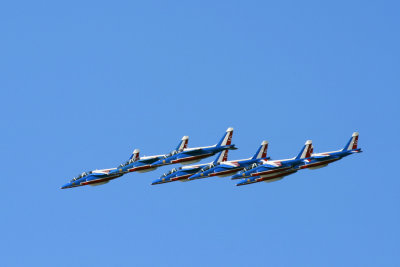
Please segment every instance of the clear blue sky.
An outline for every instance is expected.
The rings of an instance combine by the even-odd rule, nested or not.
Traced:
[[[399,142],[399,72],[400,66],[398,1],[190,1],[9,1],[0,5],[0,49],[1,127],[0,245],[2,266],[399,266],[400,182],[397,169]],[[317,153],[342,148],[354,130],[360,131],[359,145],[366,151],[315,171],[305,170],[276,183],[263,183],[237,188],[228,178],[213,178],[190,182],[150,186],[151,182],[172,167],[165,167],[146,174],[129,174],[104,186],[59,190],[60,186],[82,171],[114,167],[127,159],[134,148],[140,148],[143,156],[166,153],[175,148],[182,135],[189,135],[191,147],[215,144],[229,125],[235,128],[233,141],[240,149],[229,154],[229,159],[241,159],[253,154],[262,140],[270,140],[269,155],[275,159],[291,157],[297,154],[306,139],[312,139]]]

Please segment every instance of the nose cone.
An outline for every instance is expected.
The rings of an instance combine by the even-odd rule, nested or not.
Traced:
[[[248,173],[247,172],[244,172],[240,173],[233,175],[231,179],[233,180],[238,179],[240,179],[248,176]]]
[[[250,183],[252,183],[250,182],[254,180],[249,178],[248,179],[244,179],[240,182],[236,184],[236,186],[240,186],[245,185]]]
[[[233,175],[231,178],[232,180],[237,179],[239,179],[243,177],[242,175],[245,173],[240,173]]]
[[[169,179],[165,178],[161,178],[154,180],[151,185],[155,185],[165,183],[169,181]]]
[[[233,144],[234,145],[230,145],[230,149],[233,150],[237,150],[238,148]]]
[[[198,173],[196,174],[195,174],[189,177],[188,179],[191,180],[197,179],[202,175]]]
[[[71,183],[68,183],[64,185],[59,189],[64,189],[71,188],[71,186],[72,188]]]

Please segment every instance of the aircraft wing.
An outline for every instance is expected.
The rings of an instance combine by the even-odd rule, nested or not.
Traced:
[[[316,156],[312,156],[311,159],[322,160],[330,156],[331,155],[314,155]],[[332,157],[332,159],[338,158],[340,157]]]
[[[161,156],[156,156],[158,157],[153,157],[142,159],[139,161],[146,164],[151,164],[161,159],[163,157]]]
[[[240,165],[240,164],[232,162],[233,163],[224,163],[217,166],[223,168],[228,169],[233,169],[241,166]]]
[[[203,149],[199,148],[198,149],[190,150],[181,152],[178,156],[178,158],[179,158],[187,156],[193,156],[201,154],[202,151],[203,153]]]

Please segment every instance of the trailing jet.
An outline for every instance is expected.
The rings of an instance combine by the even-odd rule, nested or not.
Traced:
[[[356,153],[360,153],[362,152],[361,148],[357,148],[358,144],[358,140],[359,134],[358,132],[353,132],[352,136],[343,149],[335,151],[320,153],[312,154],[310,158],[305,160],[305,164],[299,168],[303,169],[307,168],[308,169],[316,169],[324,167],[331,163],[339,160],[349,155]]]
[[[165,155],[163,159],[159,160],[151,165],[157,167],[159,166],[168,165],[178,163],[180,163],[184,165],[198,162],[202,159],[209,157],[218,153],[224,150],[237,149],[235,145],[231,145],[231,141],[233,133],[233,128],[228,128],[226,132],[222,138],[217,144],[212,146],[192,148],[188,148],[184,147],[182,151],[176,150],[173,151],[167,155]]]
[[[150,165],[164,156],[162,155],[143,157],[139,158],[139,149],[135,149],[128,161],[116,168],[107,169],[84,172],[71,180],[71,181],[60,188],[63,189],[81,186],[86,185],[90,185],[95,186],[105,184],[112,180],[120,177],[125,174],[129,172],[146,172],[151,171],[156,169],[157,167]]]
[[[299,166],[304,165],[304,159],[309,158],[312,154],[313,150],[312,141],[308,140],[303,147],[300,152],[295,158],[279,160],[267,161],[263,160],[259,165],[254,165],[232,177],[232,179],[238,179],[246,177],[250,177],[251,178],[244,179],[236,185],[239,186],[263,181],[268,182],[276,181],[296,172],[299,170]]]
[[[247,159],[235,160],[229,161],[225,160],[217,164],[213,164],[203,167],[200,172],[196,173],[189,178],[189,180],[200,179],[214,176],[218,176],[223,177],[230,176],[235,173],[254,163],[259,162],[263,159],[266,159],[268,145],[268,141],[263,141],[260,146],[257,150],[253,157]]]
[[[185,182],[190,180],[186,179],[188,178],[203,168],[207,166],[213,166],[218,164],[223,161],[226,161],[228,152],[228,150],[222,150],[218,155],[214,161],[215,162],[196,165],[185,166],[178,168],[174,168],[170,171],[168,173],[164,173],[161,177],[153,182],[152,185],[161,184],[176,181],[180,181]]]

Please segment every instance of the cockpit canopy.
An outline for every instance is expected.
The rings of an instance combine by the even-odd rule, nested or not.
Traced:
[[[247,171],[255,168],[261,165],[263,163],[254,163],[244,169],[244,171]]]
[[[175,150],[170,153],[166,155],[164,155],[164,158],[166,158],[170,157],[179,153],[179,152]]]
[[[174,168],[168,172],[163,174],[162,177],[165,177],[170,175],[171,174],[176,172],[181,169],[181,167],[177,169],[175,168]]]
[[[126,162],[120,165],[120,167],[123,167],[128,165],[134,162],[134,159],[132,158],[130,159]]]
[[[88,172],[84,172],[77,176],[72,179],[71,182],[75,181],[91,174],[92,174],[92,171],[86,171]]]
[[[210,164],[204,167],[199,171],[203,172],[206,171],[214,167],[215,166],[212,162],[212,164]]]

